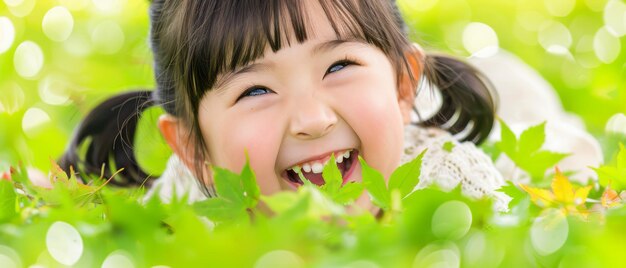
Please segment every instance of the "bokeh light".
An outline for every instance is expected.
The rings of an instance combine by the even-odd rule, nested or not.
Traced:
[[[79,11],[84,9],[92,2],[89,0],[60,0],[61,5],[73,11]]]
[[[305,267],[303,259],[292,251],[284,250],[275,250],[266,253],[259,258],[255,263],[254,268],[292,268]]]
[[[538,35],[538,40],[542,47],[547,51],[560,52],[564,50],[568,50],[572,43],[572,37],[567,27],[566,27],[561,23],[557,21],[546,21],[540,27]]]
[[[14,16],[19,17],[24,17],[29,15],[33,10],[35,6],[36,2],[36,0],[10,0],[6,1],[4,2],[7,3],[7,6],[9,10]]]
[[[472,56],[483,57],[488,57],[493,55],[497,52],[499,47],[497,34],[490,26],[483,23],[473,22],[466,26],[463,32],[463,44],[465,48]]]
[[[91,39],[95,49],[101,53],[106,54],[113,54],[119,51],[122,47],[124,43],[125,39],[124,33],[118,23],[114,21],[108,20],[100,23],[95,27],[91,34]]]
[[[27,110],[24,115],[22,119],[22,128],[27,137],[35,138],[44,127],[44,126],[50,122],[50,117],[47,112],[41,109],[36,107],[32,107]]]
[[[604,10],[604,14],[603,18],[606,25],[607,30],[611,32],[614,36],[620,37],[626,34],[626,5],[623,1],[617,0],[610,0],[606,5]]]
[[[49,75],[43,79],[39,83],[38,88],[38,92],[41,100],[48,104],[53,105],[63,105],[68,103],[70,90],[65,78],[60,77],[52,75]]]
[[[605,131],[608,133],[615,134],[619,134],[626,135],[626,115],[623,113],[619,113],[614,115],[607,121],[607,123],[605,127]]]
[[[65,7],[60,6],[56,6],[49,10],[44,16],[42,23],[42,28],[47,37],[54,41],[60,42],[66,40],[70,35],[72,33],[74,22],[72,15]]]
[[[418,1],[414,0],[398,0],[398,4],[409,10],[416,11],[427,11],[434,7],[437,4],[438,0],[422,0]]]
[[[50,256],[61,264],[70,266],[75,264],[80,258],[83,252],[83,243],[82,238],[76,229],[71,225],[65,222],[57,221],[52,224],[49,228],[46,235],[46,246]]]
[[[103,262],[101,267],[104,268],[134,268],[135,266],[133,261],[129,253],[123,250],[116,250],[109,254]]]
[[[0,54],[1,54],[5,52],[12,46],[15,36],[15,29],[13,24],[9,18],[5,17],[0,17]]]
[[[98,11],[107,14],[115,14],[120,12],[123,6],[125,1],[123,0],[92,0],[93,4]]]
[[[605,28],[600,28],[597,32],[594,37],[593,44],[594,50],[599,60],[604,63],[609,64],[616,60],[620,53],[621,49],[621,43],[619,39],[612,34],[609,30]]]
[[[567,219],[563,213],[556,209],[549,209],[541,216],[536,218],[532,225],[530,232],[530,239],[533,247],[538,254],[545,256],[554,253],[564,245],[569,233],[569,225]]]
[[[14,81],[8,81],[0,85],[2,89],[2,94],[0,94],[0,113],[7,113],[10,115],[16,112],[21,109],[24,104],[25,98],[23,89]]]
[[[433,233],[436,237],[441,238],[454,240],[459,239],[466,235],[471,226],[472,220],[472,216],[471,211],[465,203],[460,201],[449,201],[439,206],[433,215],[431,224]]]
[[[576,0],[549,0],[544,2],[547,10],[551,15],[559,17],[564,17],[568,15],[574,9],[576,2]]]
[[[461,261],[460,251],[458,247],[452,243],[436,244],[433,243],[426,246],[419,251],[414,260],[412,267],[418,268],[419,267],[460,267]]]
[[[22,267],[21,261],[16,251],[9,247],[0,244],[0,267],[7,268],[18,268]]]
[[[44,62],[44,57],[43,52],[39,45],[31,41],[24,41],[16,48],[14,56],[14,63],[15,71],[21,76],[28,79],[35,77],[39,73],[43,66]]]
[[[92,47],[90,39],[87,35],[78,32],[74,32],[63,44],[64,49],[67,53],[77,57],[85,57],[89,55],[92,51]]]

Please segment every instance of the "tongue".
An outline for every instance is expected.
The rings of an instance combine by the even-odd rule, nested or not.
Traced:
[[[320,173],[304,172],[303,175],[305,178],[314,184],[319,185],[324,185],[325,183],[325,182],[322,176],[322,173]]]

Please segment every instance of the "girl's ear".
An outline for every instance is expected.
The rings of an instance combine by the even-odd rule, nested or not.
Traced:
[[[425,55],[423,50],[419,45],[414,43],[414,48],[407,52],[405,56],[409,66],[409,73],[404,72],[398,84],[398,101],[402,113],[404,124],[409,124],[411,120],[410,116],[413,109],[417,87],[423,73],[423,59]]]
[[[173,151],[191,172],[195,167],[195,155],[194,146],[189,141],[189,128],[186,128],[178,118],[169,114],[164,114],[159,117],[158,122],[158,126],[165,140]]]

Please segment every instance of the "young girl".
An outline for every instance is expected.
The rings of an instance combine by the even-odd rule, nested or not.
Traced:
[[[302,184],[295,172],[299,170],[313,183],[322,184],[321,171],[324,163],[334,154],[345,181],[359,181],[362,177],[359,156],[387,178],[403,162],[408,161],[428,147],[419,188],[435,181],[446,189],[461,185],[464,193],[473,197],[494,196],[505,210],[507,197],[494,191],[503,184],[502,178],[489,159],[470,142],[459,143],[450,134],[457,134],[457,139],[479,143],[489,135],[494,121],[494,100],[487,83],[476,70],[465,63],[446,56],[428,54],[407,40],[402,21],[394,2],[389,0],[285,1],[233,1],[153,0],[150,8],[151,28],[150,42],[154,55],[156,90],[129,92],[113,97],[94,109],[81,124],[60,163],[63,168],[74,166],[83,174],[99,174],[104,162],[116,169],[124,168],[115,184],[123,185],[147,183],[148,176],[137,164],[132,144],[138,118],[143,110],[153,105],[160,105],[168,113],[160,118],[158,124],[164,138],[175,153],[166,170],[157,183],[161,185],[159,194],[166,198],[174,191],[190,191],[192,200],[214,195],[209,166],[218,166],[238,172],[245,163],[247,154],[263,195],[294,188]],[[438,88],[442,98],[442,105],[429,117],[412,120],[410,112],[421,110],[413,105],[417,89],[429,91],[429,87]],[[87,152],[82,160],[78,155],[77,149],[89,139]],[[456,145],[450,150],[445,150],[443,145],[450,142]],[[190,183],[191,178],[198,178],[199,184]]]

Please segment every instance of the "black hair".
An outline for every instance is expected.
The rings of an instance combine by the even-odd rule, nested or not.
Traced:
[[[143,109],[150,105],[159,104],[168,113],[179,118],[190,129],[188,139],[197,162],[193,171],[200,181],[204,170],[205,144],[198,123],[199,103],[205,93],[214,87],[219,75],[233,71],[261,57],[268,46],[274,52],[293,42],[302,43],[308,39],[307,26],[308,18],[303,6],[309,0],[248,0],[242,1],[202,0],[152,0],[150,7],[150,43],[154,57],[154,70],[157,87],[154,92],[131,92],[113,97],[94,109],[80,125],[60,163],[65,169],[72,165],[79,171],[88,173],[99,172],[103,162],[126,170],[121,174],[125,183],[139,183],[145,179],[146,174],[137,164],[132,150],[133,136],[137,118]],[[393,0],[318,0],[338,38],[362,40],[377,47],[387,55],[396,70],[398,81],[409,79],[412,88],[418,86],[409,62],[417,50],[406,37],[406,27]],[[488,89],[479,77],[477,72],[466,64],[448,57],[436,56],[419,58],[425,74],[441,91],[444,97],[444,103],[438,114],[420,124],[428,126],[439,126],[455,118],[459,118],[449,130],[455,132],[462,129],[470,122],[474,122],[474,129],[466,139],[478,142],[486,137],[493,123],[493,104]],[[80,159],[77,149],[89,136],[91,139],[85,159]],[[207,195],[213,191],[206,188],[213,186],[201,183]],[[119,140],[114,134],[123,134]],[[460,111],[461,116],[455,116],[456,111]]]

